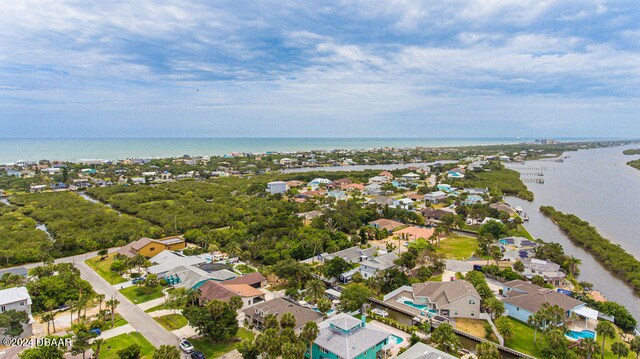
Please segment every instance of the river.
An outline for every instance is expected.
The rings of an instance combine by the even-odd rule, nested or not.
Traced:
[[[621,152],[625,149],[639,147],[635,145],[610,148],[601,148],[564,153],[567,157],[562,164],[548,160],[538,161],[529,161],[523,164],[510,164],[506,166],[522,173],[523,180],[531,179],[533,174],[543,171],[544,184],[526,183],[535,196],[535,200],[530,202],[510,197],[507,201],[514,206],[521,206],[531,219],[525,226],[534,237],[562,244],[566,253],[581,259],[582,263],[579,279],[590,282],[609,299],[626,306],[636,319],[640,319],[640,298],[634,294],[630,287],[609,272],[587,252],[574,244],[554,223],[539,212],[539,206],[550,205],[561,211],[574,214],[595,226],[604,237],[621,246],[636,257],[640,259],[640,231],[638,227],[640,188],[640,171],[625,165],[628,161],[639,156],[626,156]]]

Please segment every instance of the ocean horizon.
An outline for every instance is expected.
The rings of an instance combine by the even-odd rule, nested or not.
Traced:
[[[197,156],[205,156],[224,155],[232,152],[253,153],[262,153],[270,151],[285,152],[340,149],[355,150],[389,147],[405,148],[412,147],[441,147],[509,144],[532,142],[535,138],[515,138],[499,137],[491,138],[449,137],[417,138],[399,137],[130,137],[108,138],[95,137],[97,138],[0,138],[0,163],[7,164],[20,160],[35,161],[44,159],[76,162],[83,160],[120,160],[128,158],[150,158],[175,157],[184,155]],[[563,141],[596,140],[587,138],[555,138]]]

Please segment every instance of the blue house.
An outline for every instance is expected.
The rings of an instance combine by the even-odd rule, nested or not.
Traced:
[[[363,315],[362,320],[359,320],[345,313],[342,313],[324,321],[319,324],[319,333],[312,347],[311,352],[304,353],[306,358],[315,359],[323,359],[327,358],[332,359],[346,358],[353,359],[376,359],[379,352],[389,350],[397,343],[397,339],[390,333],[380,329],[368,326]]]
[[[464,200],[464,204],[469,205],[484,203],[482,202],[484,201],[482,197],[478,195],[469,195],[465,201]]]

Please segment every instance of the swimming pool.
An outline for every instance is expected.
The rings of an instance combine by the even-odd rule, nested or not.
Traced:
[[[394,334],[391,335],[396,339],[396,344],[401,344],[404,340],[403,338],[396,335],[392,335]]]
[[[576,340],[585,339],[595,339],[596,334],[592,331],[588,330],[576,331],[570,330],[565,334],[568,338]]]
[[[428,309],[428,306],[426,305],[422,305],[416,304],[413,302],[409,300],[405,300],[401,302],[408,306],[418,309],[422,311],[426,311],[432,314],[436,314],[438,312],[437,311],[432,309]]]
[[[334,309],[330,309],[327,313],[327,315],[331,315],[334,311]],[[312,309],[317,312],[320,313],[321,313],[319,309],[317,307],[313,307]]]

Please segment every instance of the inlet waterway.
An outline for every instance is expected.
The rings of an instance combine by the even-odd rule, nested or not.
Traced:
[[[640,172],[625,163],[639,156],[625,156],[622,151],[636,146],[591,149],[565,153],[564,162],[556,162],[552,160],[528,161],[523,164],[509,164],[508,167],[520,172],[524,181],[535,195],[535,200],[530,202],[515,198],[507,198],[510,205],[522,207],[531,219],[525,226],[534,237],[562,244],[566,253],[582,260],[580,280],[593,283],[598,290],[610,300],[618,302],[626,307],[640,321],[640,299],[626,283],[611,273],[583,248],[575,244],[550,220],[539,212],[539,206],[550,205],[561,211],[574,214],[597,228],[601,235],[620,246],[637,258],[640,258],[640,231],[638,227],[640,214]],[[530,182],[535,177],[544,178],[544,184]]]

